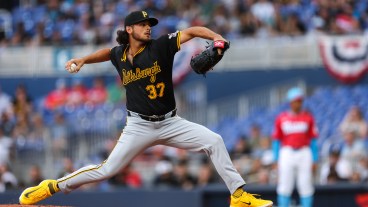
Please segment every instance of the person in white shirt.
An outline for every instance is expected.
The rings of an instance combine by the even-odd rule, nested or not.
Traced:
[[[0,86],[0,118],[2,114],[6,112],[10,112],[11,114],[12,110],[12,107],[11,100],[8,94],[4,93],[1,88]]]

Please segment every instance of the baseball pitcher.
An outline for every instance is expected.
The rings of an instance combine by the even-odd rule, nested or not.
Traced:
[[[315,138],[317,137],[317,131],[312,114],[302,109],[304,94],[300,88],[291,88],[287,94],[287,99],[290,104],[290,110],[282,113],[278,116],[275,122],[273,147],[275,160],[278,161],[278,187],[277,185],[278,203],[278,207],[289,207],[290,205],[291,196],[296,179],[297,189],[300,196],[302,207],[312,207],[314,190],[313,183],[313,173],[312,168],[314,167],[313,162],[316,162],[318,158],[317,143]]]
[[[268,207],[273,205],[272,201],[260,199],[242,189],[245,182],[233,166],[221,136],[200,125],[188,121],[177,115],[172,78],[172,71],[174,56],[182,44],[196,37],[215,41],[203,56],[214,55],[208,50],[219,51],[211,62],[216,62],[216,57],[222,55],[228,47],[227,41],[220,35],[204,27],[192,27],[170,34],[161,36],[157,39],[151,39],[151,28],[158,24],[158,20],[149,16],[145,11],[136,11],[129,14],[125,19],[125,30],[119,30],[117,40],[119,46],[103,49],[82,58],[72,59],[66,63],[66,69],[72,73],[78,72],[84,64],[96,63],[110,60],[115,67],[126,89],[127,105],[127,123],[115,147],[107,159],[100,164],[87,166],[56,180],[45,180],[37,186],[25,189],[19,198],[20,204],[34,204],[51,196],[60,191],[68,193],[85,184],[104,180],[114,175],[137,155],[148,147],[160,144],[193,151],[204,151],[211,159],[217,171],[225,182],[231,194],[231,207]],[[198,73],[205,74],[202,68],[194,60],[193,67],[198,67]],[[203,67],[209,70],[213,65]]]

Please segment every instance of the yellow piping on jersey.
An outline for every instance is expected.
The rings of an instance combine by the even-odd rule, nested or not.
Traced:
[[[121,60],[122,61],[126,62],[126,51],[128,48],[127,46],[125,49],[122,57]]]
[[[103,161],[100,165],[99,165],[90,169],[84,170],[77,173],[73,175],[71,175],[71,176],[57,182],[58,183],[60,183],[70,179],[82,173],[88,172],[93,170],[97,170],[103,166],[106,162],[108,160]]]
[[[178,34],[177,41],[177,45],[179,51],[181,46],[180,40],[181,32],[181,31],[179,31]]]
[[[108,160],[104,160],[100,165],[98,165],[95,167],[81,171],[73,175],[73,173],[68,176],[64,179],[57,182],[58,183],[60,183],[70,179],[82,173],[88,172],[93,170],[97,170],[101,168],[107,161]],[[111,151],[114,151],[117,146],[118,143],[115,144],[117,145],[115,145],[113,150]]]
[[[126,62],[126,58],[127,58],[126,52],[128,48],[128,45],[125,49],[122,57],[121,60],[122,61]],[[133,55],[133,58],[140,53],[145,49],[146,45],[142,47]]]
[[[146,45],[145,46],[141,48],[135,53],[133,57],[134,57],[138,54],[140,53],[145,49]]]

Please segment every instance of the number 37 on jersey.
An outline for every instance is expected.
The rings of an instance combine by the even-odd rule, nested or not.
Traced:
[[[155,84],[148,85],[147,84],[146,89],[148,92],[149,93],[148,96],[150,99],[156,99],[158,97],[163,97],[164,93],[165,85],[163,82],[161,82],[154,85]]]

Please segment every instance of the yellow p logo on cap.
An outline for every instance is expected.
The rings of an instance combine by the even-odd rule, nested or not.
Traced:
[[[142,11],[142,13],[144,17],[145,18],[148,14],[144,11]]]

